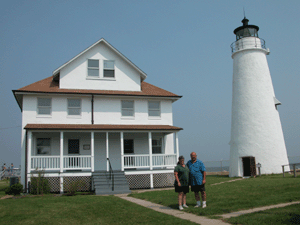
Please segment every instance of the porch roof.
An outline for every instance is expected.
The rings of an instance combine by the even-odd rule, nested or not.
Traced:
[[[183,128],[167,125],[123,125],[101,124],[27,124],[24,128],[24,129],[31,130],[142,130],[169,131],[176,131],[183,130]]]

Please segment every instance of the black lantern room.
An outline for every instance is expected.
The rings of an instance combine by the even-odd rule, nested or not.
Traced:
[[[238,40],[245,37],[258,37],[258,33],[259,27],[255,25],[248,25],[249,20],[245,17],[244,18],[241,22],[243,23],[243,26],[241,26],[237,28],[234,30],[234,34],[236,35],[236,40]]]

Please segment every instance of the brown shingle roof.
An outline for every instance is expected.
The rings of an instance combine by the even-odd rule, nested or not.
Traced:
[[[141,91],[122,91],[100,90],[92,90],[70,89],[61,89],[60,90],[58,81],[54,81],[52,76],[34,83],[14,91],[12,92],[18,92],[43,93],[49,93],[72,94],[84,94],[107,95],[114,95],[137,96],[142,96],[165,97],[170,97],[179,98],[183,97],[170,92],[150,84],[145,82],[141,82]]]
[[[183,129],[183,128],[167,125],[121,125],[101,124],[27,124],[24,128],[24,129],[37,130],[154,130],[158,131],[163,130],[167,130],[172,131],[170,130],[178,131]]]

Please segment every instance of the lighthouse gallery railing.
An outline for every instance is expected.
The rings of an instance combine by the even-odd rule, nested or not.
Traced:
[[[247,38],[242,38],[234,42],[230,45],[231,49],[232,54],[233,53],[240,50],[248,48],[259,48],[266,49],[266,47],[265,40],[260,38],[254,37],[245,37]]]

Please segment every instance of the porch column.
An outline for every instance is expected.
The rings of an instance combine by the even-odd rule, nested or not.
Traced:
[[[121,171],[124,171],[124,137],[123,132],[120,132],[120,140],[121,144],[120,142],[121,150]]]
[[[31,160],[32,144],[32,131],[28,131],[28,134],[27,139],[28,137],[27,146],[27,163],[28,161],[27,166],[27,174],[30,174],[31,170]],[[28,182],[30,181],[30,177],[28,175]]]
[[[175,132],[176,147],[176,156],[177,156],[176,160],[178,160],[179,156],[179,143],[178,136],[178,132]]]
[[[109,141],[108,132],[106,132],[106,152],[107,166],[107,173],[109,170],[109,161],[108,163],[109,155]]]
[[[92,130],[91,135],[91,172],[94,172],[94,133]]]
[[[148,137],[149,151],[149,156],[150,170],[153,170],[153,167],[152,162],[153,164],[152,160],[153,162],[152,157],[152,133],[150,132],[148,132]]]
[[[64,172],[63,171],[64,162],[63,161],[63,143],[64,135],[62,131],[60,133],[60,173]]]
[[[63,178],[62,176],[64,163],[63,158],[63,146],[64,134],[61,130],[60,135],[60,193],[63,193],[64,191],[63,182]]]

